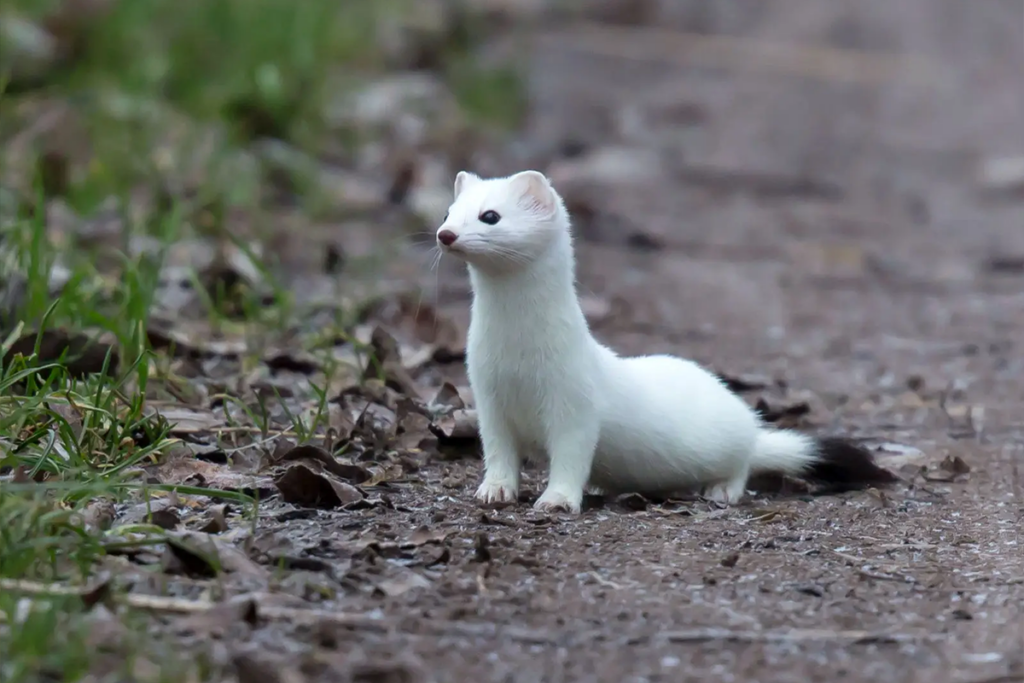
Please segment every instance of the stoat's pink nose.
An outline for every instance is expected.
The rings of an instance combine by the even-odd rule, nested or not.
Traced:
[[[450,246],[457,240],[458,236],[452,230],[446,229],[442,229],[437,234],[437,239],[443,246]]]

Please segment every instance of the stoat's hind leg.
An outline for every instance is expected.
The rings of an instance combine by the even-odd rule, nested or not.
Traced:
[[[728,480],[711,485],[705,488],[703,493],[704,497],[717,503],[729,505],[734,505],[738,504],[746,493],[746,486],[749,474],[749,467],[744,467],[741,471]]]

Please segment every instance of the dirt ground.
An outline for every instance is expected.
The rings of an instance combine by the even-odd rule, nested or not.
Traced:
[[[521,146],[480,165],[485,173],[544,163],[576,215],[581,285],[598,336],[626,353],[669,351],[694,358],[732,376],[762,376],[770,387],[744,392],[773,406],[809,402],[801,426],[863,439],[906,481],[891,490],[828,496],[758,495],[733,510],[697,502],[597,501],[578,518],[540,516],[526,505],[543,487],[542,472],[531,470],[520,508],[482,512],[471,499],[482,470],[474,459],[430,464],[408,485],[394,484],[393,509],[317,514],[283,524],[278,532],[306,556],[347,565],[358,586],[326,606],[343,614],[372,614],[388,628],[341,627],[324,637],[335,660],[366,659],[363,681],[951,681],[971,683],[1024,680],[1024,552],[1022,548],[1024,421],[1024,204],[984,193],[977,168],[988,157],[1021,152],[1022,12],[1016,3],[873,3],[843,15],[820,3],[772,2],[754,22],[732,2],[704,13],[716,32],[755,35],[762,39],[918,54],[939,80],[920,83],[890,70],[871,82],[837,82],[814,75],[724,68],[678,45],[647,61],[651,28],[570,26],[534,36],[529,67],[533,116]],[[438,306],[465,323],[469,290],[457,264],[441,264]],[[691,8],[661,22],[660,31],[693,31],[701,13]],[[293,641],[256,638],[254,651],[295,648]],[[438,370],[449,381],[464,384],[464,372],[456,362]],[[372,540],[373,552],[351,550]]]
[[[249,556],[260,556],[271,585],[247,576],[175,585],[184,597],[258,587],[257,609],[244,604],[200,627],[178,617],[160,616],[152,629],[234,665],[239,681],[790,681],[1005,683],[1024,680],[1024,195],[990,187],[984,164],[999,157],[1024,156],[1024,8],[1018,1],[644,3],[644,15],[539,28],[495,45],[482,57],[496,60],[525,40],[530,120],[516,142],[473,160],[482,175],[529,167],[544,169],[563,193],[576,220],[579,284],[596,335],[623,353],[675,352],[741,381],[752,404],[763,399],[774,418],[816,432],[860,438],[903,480],[889,490],[817,496],[792,483],[728,509],[697,500],[589,499],[581,517],[541,515],[528,506],[543,488],[543,471],[529,469],[519,507],[481,510],[473,499],[482,464],[475,457],[429,457],[405,462],[405,474],[367,497],[372,502],[331,509],[291,505],[274,496],[261,504]],[[459,264],[443,260],[437,273],[426,272],[421,248],[410,246],[394,267],[457,329],[466,329],[470,289]],[[460,360],[432,363],[416,379],[467,384]],[[757,45],[818,46],[791,58]],[[308,619],[274,619],[274,609],[301,607]],[[158,579],[140,578],[135,593],[159,592]],[[700,41],[713,35],[743,40],[736,46]],[[872,62],[862,55],[886,52],[894,62]]]
[[[1010,681],[1024,678],[1024,574],[1022,468],[1024,453],[1024,210],[1020,201],[988,200],[978,189],[977,162],[992,154],[1022,151],[1020,92],[1021,14],[1009,2],[967,6],[946,2],[949,26],[901,27],[883,2],[844,17],[806,15],[804,27],[764,16],[760,37],[773,40],[871,40],[870,20],[888,28],[891,50],[920,53],[941,73],[938,84],[824,82],[813,77],[650,63],[617,55],[644,40],[642,29],[621,28],[612,36],[587,41],[586,28],[570,27],[536,39],[531,72],[534,117],[526,139],[540,160],[570,139],[579,155],[550,162],[549,173],[564,188],[577,216],[581,291],[597,303],[595,333],[625,353],[668,351],[692,357],[730,374],[756,373],[788,387],[776,401],[810,400],[807,427],[864,438],[882,447],[878,458],[899,471],[911,446],[932,464],[957,456],[971,471],[924,481],[913,464],[901,467],[907,483],[889,491],[827,496],[755,497],[739,508],[720,510],[701,504],[598,504],[577,519],[541,517],[528,508],[483,512],[471,501],[481,468],[471,459],[427,466],[415,485],[395,485],[394,509],[320,514],[283,525],[280,532],[309,556],[333,562],[352,556],[352,576],[382,574],[389,582],[385,591],[351,591],[328,605],[335,612],[378,615],[391,629],[341,628],[327,637],[337,658],[364,657],[380,671],[359,680],[590,681]],[[468,292],[456,265],[442,266],[439,303],[450,316],[466,316]],[[961,38],[973,30],[993,32],[987,44],[929,41],[935,37]],[[436,540],[402,550],[385,544],[407,541],[425,527]],[[375,552],[351,555],[351,546],[373,540],[381,544]],[[542,472],[527,478],[528,499],[542,489]],[[440,370],[453,383],[465,381],[456,363]],[[255,638],[260,652],[295,645]],[[994,24],[998,9],[1017,23]],[[688,29],[686,16],[665,30]]]

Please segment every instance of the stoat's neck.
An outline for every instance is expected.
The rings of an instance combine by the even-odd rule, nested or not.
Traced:
[[[541,257],[522,270],[502,273],[489,272],[470,265],[469,270],[474,293],[474,322],[485,317],[488,326],[508,327],[540,337],[547,337],[552,334],[590,335],[586,320],[579,303],[575,285],[575,265],[570,241],[567,237],[563,242],[556,243]]]

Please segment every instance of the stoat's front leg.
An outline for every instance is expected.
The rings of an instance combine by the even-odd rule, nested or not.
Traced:
[[[478,488],[476,494],[478,501],[485,504],[504,503],[516,503],[518,498],[522,460],[518,445],[511,428],[504,416],[487,400],[480,396],[477,402],[478,421],[483,450],[485,472],[483,481]]]

